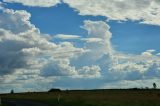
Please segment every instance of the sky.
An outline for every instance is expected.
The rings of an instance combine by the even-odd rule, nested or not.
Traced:
[[[147,87],[151,88],[153,82],[160,86],[160,38],[160,0],[31,0],[33,1],[25,0],[0,0],[0,92],[9,92],[13,88],[15,92],[34,91],[44,91],[51,88],[72,89],[100,89],[123,88]]]

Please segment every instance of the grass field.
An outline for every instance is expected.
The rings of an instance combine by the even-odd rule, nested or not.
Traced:
[[[87,91],[67,91],[57,92],[53,92],[47,93],[49,92],[34,93],[30,93],[12,94],[8,94],[0,95],[3,98],[22,99],[32,100],[37,101],[44,102],[50,104],[51,104],[51,106],[92,106],[160,106],[160,90],[93,90]]]

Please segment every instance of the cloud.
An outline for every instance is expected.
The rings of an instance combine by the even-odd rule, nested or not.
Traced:
[[[101,42],[103,40],[100,38],[83,38],[80,40],[87,42],[88,43],[97,42]]]
[[[151,49],[146,51],[152,53],[156,51],[157,50]]]
[[[140,0],[142,1],[136,0],[103,0],[99,1],[93,0],[80,0],[82,1],[76,0],[62,0],[65,4],[66,3],[78,11],[80,15],[84,15],[101,16],[105,16],[109,20],[128,21],[126,20],[139,21],[140,23],[147,24],[156,25],[160,25],[160,20],[159,22],[160,14],[160,4],[158,0]],[[49,7],[51,7],[56,5],[61,2],[62,4],[61,0],[46,0],[45,1],[41,0],[34,0],[30,1],[26,0],[3,0],[4,2],[11,3],[20,3],[27,6]]]
[[[15,11],[14,11],[10,9],[4,9],[0,14],[0,20],[1,18],[0,27],[0,51],[1,49],[0,56],[0,74],[1,78],[0,80],[1,84],[5,85],[8,84],[7,86],[11,83],[15,88],[17,84],[23,88],[24,86],[28,89],[34,89],[31,87],[35,87],[33,83],[37,83],[35,81],[41,80],[43,79],[41,86],[48,83],[54,82],[54,80],[60,76],[72,77],[79,78],[92,78],[99,77],[101,76],[100,72],[101,70],[99,66],[95,65],[88,66],[86,65],[83,66],[78,68],[74,66],[71,65],[71,60],[77,58],[83,54],[87,51],[87,49],[75,47],[72,43],[68,42],[60,42],[57,44],[53,42],[51,42],[50,35],[48,35],[40,33],[39,29],[34,26],[34,25],[30,23],[30,16],[31,16],[28,12],[19,10]],[[24,79],[26,83],[24,85],[23,83]]]
[[[143,51],[142,56],[147,57],[152,57],[152,53],[147,51],[145,52],[144,53]]]
[[[30,14],[25,11],[15,11],[7,9],[8,10],[4,10],[0,15],[0,19],[5,19],[0,24],[1,24],[0,35],[0,47],[1,51],[0,55],[1,61],[0,60],[2,69],[10,71],[16,69],[22,68],[26,69],[35,67],[39,69],[40,67],[38,66],[43,66],[47,60],[48,58],[61,59],[69,59],[76,56],[76,54],[79,54],[84,52],[84,50],[83,49],[74,47],[71,43],[67,42],[63,42],[58,45],[53,42],[49,42],[51,41],[47,39],[49,38],[44,36],[46,35],[40,33],[37,28],[36,28],[29,22]],[[7,25],[3,24],[7,22]],[[19,20],[19,22],[16,21]],[[12,26],[17,26],[15,27]]]
[[[110,27],[105,22],[101,21],[92,21],[86,20],[88,21],[84,21],[84,26],[83,28],[88,31],[88,34],[87,39],[93,38],[100,39],[102,39],[100,41],[96,42],[86,42],[84,46],[84,48],[88,50],[89,51],[83,54],[77,59],[81,60],[79,61],[80,65],[88,64],[87,65],[95,64],[98,65],[101,69],[101,75],[103,72],[103,77],[109,81],[128,80],[137,80],[149,78],[157,78],[159,77],[155,74],[159,75],[159,58],[155,55],[152,53],[156,51],[154,50],[147,50],[144,52],[138,55],[133,54],[129,54],[121,53],[113,48],[111,42],[112,34],[110,31]],[[152,72],[152,74],[146,74],[149,73]],[[152,67],[154,67],[154,71],[153,69]]]
[[[31,90],[41,88],[48,89],[50,84],[54,85],[55,82],[64,78],[81,80],[84,79],[87,81],[93,81],[93,79],[99,80],[103,81],[98,85],[103,85],[105,81],[109,83],[126,80],[130,81],[154,79],[159,79],[160,71],[160,64],[159,56],[154,55],[155,50],[148,50],[138,55],[121,53],[113,48],[111,41],[112,37],[112,33],[110,31],[110,26],[106,22],[102,21],[97,21],[85,20],[82,28],[88,32],[88,34],[85,38],[75,35],[67,35],[63,34],[55,35],[52,39],[51,35],[43,34],[34,25],[30,23],[31,14],[23,10],[24,11],[19,10],[15,11],[10,9],[4,9],[0,14],[0,51],[0,80],[1,84],[7,87],[15,87],[26,88],[26,90]],[[68,41],[59,41],[56,43],[53,41],[55,38],[60,39],[69,40],[67,39],[82,40],[84,44],[80,47],[76,47],[75,44]],[[3,88],[0,87],[0,89],[5,89]]]
[[[158,0],[103,0],[99,1],[95,0],[80,0],[82,1],[76,0],[64,0],[62,1],[70,5],[70,7],[74,8],[78,11],[80,15],[87,15],[100,16],[104,16],[108,18],[108,20],[116,20],[125,21],[129,20],[136,21],[140,21],[140,23],[155,25],[160,25],[160,20],[159,22],[160,14],[160,4]]]
[[[160,56],[160,53],[155,54],[158,56]]]
[[[3,4],[4,3],[0,2],[0,10],[4,9],[3,8]]]
[[[51,7],[56,5],[62,1],[58,0],[44,0],[46,1],[42,0],[34,0],[30,1],[26,0],[3,0],[3,2],[14,3],[20,3],[26,6],[31,6],[35,7],[33,6],[42,7]]]
[[[100,74],[101,68],[98,66],[94,66],[96,65],[90,66],[84,66],[76,70],[76,68],[77,67],[73,66],[70,65],[70,61],[67,59],[62,59],[58,60],[53,60],[48,62],[50,63],[47,63],[47,66],[46,64],[41,75],[46,77],[59,76],[63,76],[77,78],[94,78],[101,77],[101,72]]]
[[[79,39],[80,37],[81,36],[74,35],[70,35],[58,34],[59,35],[55,35],[54,38],[59,39],[67,40],[70,39]]]
[[[29,22],[29,20],[31,16],[32,15],[24,10],[15,11],[7,9],[3,9],[2,11],[4,12],[0,13],[0,24],[1,28],[4,28],[2,29],[8,30],[15,34],[22,33],[29,31],[33,31],[33,32],[37,30],[38,31],[38,29],[36,29],[34,25]]]
[[[47,64],[44,68],[43,70],[45,70],[42,72],[42,76],[71,76],[78,75],[78,73],[76,71],[75,67],[71,67],[70,64],[69,60],[67,59],[56,60],[52,59],[54,60],[49,61],[49,63],[47,63]]]
[[[80,67],[86,65],[92,65],[94,64],[100,67],[102,76],[105,79],[109,81],[128,80],[137,80],[149,78],[158,78],[155,73],[159,74],[159,59],[156,55],[152,54],[156,51],[154,50],[147,50],[142,53],[138,55],[133,54],[129,54],[121,53],[113,48],[111,42],[112,34],[110,31],[110,27],[105,22],[101,21],[94,21],[86,20],[88,21],[84,21],[84,25],[83,28],[88,31],[88,35],[86,39],[94,39],[94,41],[90,42],[86,41],[83,48],[87,49],[88,51],[83,54],[79,57],[75,59],[72,63],[72,64],[78,66],[76,67]],[[146,74],[149,73],[152,72],[152,74]],[[154,70],[151,68],[154,67]],[[156,67],[155,65],[156,63]]]
[[[88,34],[87,38],[88,40],[92,40],[92,42],[88,42],[88,41],[86,42],[85,47],[86,48],[92,51],[92,53],[96,53],[98,55],[110,54],[114,51],[113,50],[110,40],[112,36],[111,32],[108,30],[110,29],[109,24],[108,26],[105,22],[101,21],[94,21],[86,20],[88,21],[84,21],[84,26],[83,28],[88,31]],[[93,42],[93,40],[96,41],[94,40],[99,40],[99,42]],[[95,54],[94,56],[96,57]]]
[[[88,67],[90,66],[86,66],[82,67],[82,68],[78,70],[78,72],[80,76],[80,77],[91,78],[101,77],[101,68],[98,66],[94,66]]]
[[[149,79],[155,78],[159,79],[158,78],[155,73],[159,74],[159,62],[160,62],[157,56],[155,55],[153,55],[147,52],[143,52],[145,53],[142,53],[142,55],[131,55],[123,54],[120,56],[113,57],[112,63],[113,63],[109,70],[110,70],[110,73],[114,75],[115,74],[119,76],[120,77],[116,77],[115,80],[123,80],[121,79],[130,80],[138,80],[142,79],[140,80],[151,78]],[[153,69],[154,66],[154,71]],[[146,74],[149,73],[151,74]],[[153,73],[150,73],[151,72]]]

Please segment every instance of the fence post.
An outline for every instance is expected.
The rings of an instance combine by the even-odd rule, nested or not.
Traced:
[[[57,98],[58,104],[60,101],[60,99],[61,95],[59,94]]]
[[[1,98],[1,96],[0,99],[0,106],[2,105],[1,101],[2,103]]]

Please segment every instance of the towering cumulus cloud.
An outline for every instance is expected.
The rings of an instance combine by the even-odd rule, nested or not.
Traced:
[[[0,51],[0,75],[1,77],[0,82],[1,82],[6,86],[11,86],[11,85],[15,86],[17,84],[20,86],[26,86],[24,82],[22,81],[25,81],[27,85],[28,84],[33,85],[35,85],[30,82],[34,82],[36,87],[36,80],[43,80],[43,81],[45,85],[48,81],[53,82],[56,77],[59,76],[65,76],[76,77],[80,78],[85,77],[89,78],[100,77],[100,71],[101,71],[100,67],[95,65],[87,66],[83,66],[77,69],[76,67],[70,65],[70,63],[71,59],[76,58],[81,55],[87,51],[83,48],[76,48],[72,43],[68,42],[60,42],[59,44],[55,44],[55,43],[50,41],[50,35],[41,34],[39,30],[33,25],[29,22],[30,16],[31,16],[28,12],[24,11],[15,11],[8,9],[4,9],[0,14]]]

